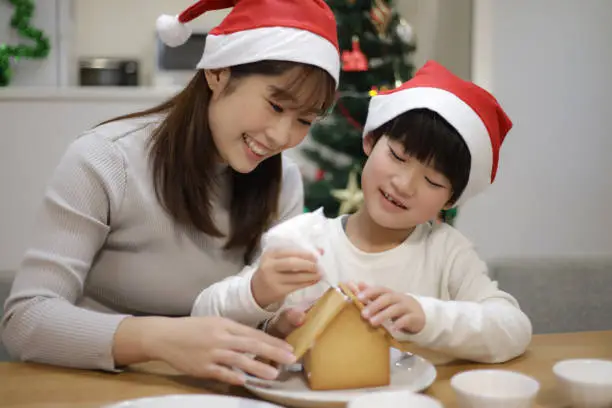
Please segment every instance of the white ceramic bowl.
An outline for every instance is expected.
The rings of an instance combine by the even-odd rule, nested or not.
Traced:
[[[421,408],[443,408],[442,404],[434,398],[421,394],[405,390],[398,391],[378,391],[362,395],[350,400],[346,408],[396,408],[400,407]]]
[[[527,408],[531,407],[540,388],[539,382],[531,377],[517,372],[494,369],[480,369],[462,372],[456,375],[451,379],[451,386],[456,394],[458,406],[464,408]]]
[[[566,402],[571,403],[573,407],[580,408],[607,408],[612,406],[612,361],[607,360],[589,359],[572,359],[558,362],[553,367],[553,371],[557,379],[558,385],[561,392],[566,397]]]

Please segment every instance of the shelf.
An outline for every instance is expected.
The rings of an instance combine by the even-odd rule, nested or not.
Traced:
[[[162,100],[170,97],[176,94],[181,88],[132,87],[27,87],[14,87],[0,88],[0,101],[35,101],[54,100],[77,101],[127,101],[150,100]]]

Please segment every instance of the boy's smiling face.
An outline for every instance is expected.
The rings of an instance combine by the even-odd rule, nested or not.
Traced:
[[[410,229],[415,226],[436,218],[441,210],[450,207],[448,204],[452,194],[451,182],[441,173],[434,168],[433,163],[423,163],[405,153],[402,143],[391,140],[384,134],[375,144],[371,135],[367,135],[363,142],[364,150],[369,157],[364,167],[362,175],[362,189],[364,196],[364,206],[371,219],[381,227],[396,230]]]

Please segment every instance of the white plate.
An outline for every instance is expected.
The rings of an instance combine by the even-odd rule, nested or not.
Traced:
[[[392,348],[391,360],[392,358],[391,385],[382,387],[346,390],[314,391],[310,390],[302,373],[294,372],[284,375],[283,381],[264,381],[255,379],[251,377],[245,387],[250,391],[261,398],[278,404],[301,408],[320,407],[344,407],[351,399],[364,394],[378,391],[401,390],[420,392],[426,389],[435,381],[437,373],[434,364],[416,354],[397,368],[394,364],[402,354]]]
[[[106,405],[102,408],[172,408],[178,407],[185,408],[201,408],[205,407],[224,408],[280,408],[279,406],[267,402],[235,397],[219,395],[208,395],[187,394],[183,395],[169,395],[128,400],[110,405]]]

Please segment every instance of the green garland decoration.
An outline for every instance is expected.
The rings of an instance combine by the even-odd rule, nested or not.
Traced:
[[[10,82],[12,76],[11,67],[11,57],[15,62],[22,58],[41,59],[48,56],[50,49],[50,44],[49,40],[42,31],[33,27],[30,23],[35,9],[34,0],[6,0],[16,8],[10,22],[10,26],[18,32],[21,36],[34,41],[34,46],[21,44],[14,46],[6,44],[0,44],[0,86],[7,86]]]

